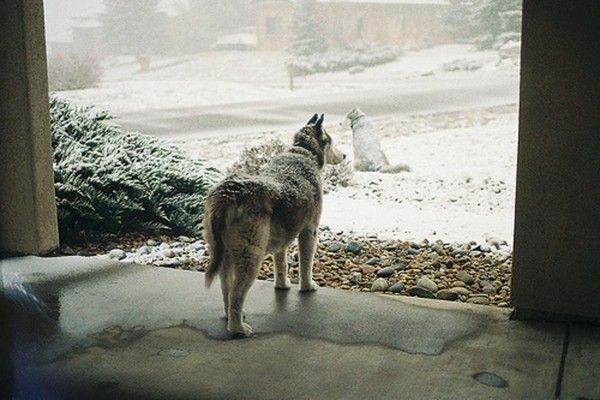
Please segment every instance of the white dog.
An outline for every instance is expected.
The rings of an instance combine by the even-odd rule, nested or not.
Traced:
[[[353,165],[356,171],[391,173],[397,173],[403,171],[410,171],[410,167],[405,164],[399,164],[391,165],[381,147],[380,141],[373,129],[365,114],[356,106],[354,109],[349,112],[343,122],[341,123],[342,127],[351,128],[353,132],[353,147],[354,155]]]

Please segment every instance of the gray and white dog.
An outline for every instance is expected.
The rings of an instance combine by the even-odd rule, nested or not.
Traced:
[[[219,273],[226,315],[228,319],[227,330],[233,337],[246,337],[252,334],[252,328],[243,321],[243,306],[246,295],[257,276],[264,257],[268,254],[274,254],[275,278],[275,289],[290,289],[286,255],[287,249],[294,239],[298,237],[300,266],[300,291],[314,291],[318,287],[312,279],[313,257],[316,249],[317,235],[322,206],[322,186],[320,172],[325,164],[339,164],[346,156],[333,147],[331,138],[323,126],[324,116],[315,114],[302,129],[295,134],[292,148],[275,157],[258,175],[230,175],[210,190],[207,196],[204,221],[204,237],[209,247],[210,259],[206,272],[206,286],[210,286],[215,276]]]
[[[410,167],[405,164],[400,164],[390,165],[390,164],[385,154],[382,150],[380,140],[366,116],[357,106],[349,112],[344,120],[341,124],[343,128],[351,128],[353,133],[353,142],[354,158],[353,163],[354,169],[358,171],[369,172],[396,173],[403,171],[410,171]]]

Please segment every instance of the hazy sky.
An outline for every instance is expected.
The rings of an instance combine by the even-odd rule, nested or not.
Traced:
[[[59,42],[71,40],[71,26],[84,24],[96,15],[103,10],[102,0],[44,0],[46,27],[47,42]],[[182,1],[178,0],[161,0],[159,7],[160,10],[168,12],[173,9],[173,5]],[[125,1],[136,1],[134,0],[122,0]]]

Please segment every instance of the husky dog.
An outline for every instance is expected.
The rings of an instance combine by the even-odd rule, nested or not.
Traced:
[[[246,337],[252,334],[251,326],[243,322],[242,308],[247,293],[257,276],[262,262],[266,254],[274,254],[275,289],[290,289],[286,253],[288,247],[297,236],[299,247],[300,269],[300,291],[314,291],[318,287],[312,279],[312,266],[322,205],[322,187],[320,171],[326,163],[338,165],[346,156],[333,147],[331,138],[323,127],[324,116],[315,114],[302,129],[295,134],[292,148],[275,157],[258,175],[230,175],[209,191],[206,201],[204,224],[204,238],[209,246],[210,260],[206,270],[206,286],[210,286],[215,276],[219,274],[225,310],[228,319],[227,330],[233,337]]]
[[[353,142],[354,158],[353,163],[355,170],[368,172],[373,171],[388,173],[397,173],[403,171],[410,171],[410,167],[405,164],[390,165],[389,161],[381,148],[380,142],[366,116],[358,107],[356,107],[348,113],[341,125],[346,128],[351,128],[353,132]]]

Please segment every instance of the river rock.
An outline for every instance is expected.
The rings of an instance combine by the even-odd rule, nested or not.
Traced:
[[[459,294],[450,290],[444,289],[437,291],[436,297],[438,298],[438,299],[450,301],[454,301],[458,299],[459,295]]]
[[[435,295],[430,291],[421,287],[416,286],[409,289],[408,294],[411,296],[418,296],[416,297],[435,299]]]
[[[369,265],[365,265],[360,267],[361,268],[361,272],[366,275],[370,274],[374,274],[376,270],[375,267]]]
[[[109,258],[112,259],[122,260],[123,259],[126,257],[126,252],[120,249],[114,249],[109,252]]]
[[[470,297],[467,299],[467,303],[478,304],[483,305],[487,305],[489,304],[489,300],[486,295],[486,297],[478,296],[474,296],[476,297]]]
[[[404,283],[400,282],[398,282],[389,287],[388,290],[389,292],[396,293],[401,293],[405,288],[405,287]]]
[[[371,287],[371,292],[382,292],[386,291],[389,286],[387,282],[384,278],[377,278],[373,283]]]
[[[359,254],[361,253],[363,248],[362,244],[356,241],[350,241],[346,246],[346,250],[354,254]]]
[[[145,246],[140,247],[137,251],[138,254],[142,255],[146,255],[151,253],[151,248],[149,246],[143,245]]]
[[[459,295],[470,295],[471,293],[472,292],[468,289],[464,287],[453,287],[448,290]]]
[[[456,275],[456,276],[459,280],[463,282],[467,285],[471,285],[476,282],[475,281],[473,277],[468,273],[465,271],[459,271]]]
[[[377,276],[380,277],[384,278],[392,276],[396,271],[393,267],[386,267],[377,271]]]
[[[331,252],[337,252],[341,250],[343,246],[342,245],[340,242],[335,241],[333,242],[332,242],[327,246],[326,251]]]
[[[433,293],[436,293],[438,290],[437,284],[427,277],[423,277],[419,279],[418,279],[416,283],[418,287],[424,288]]]

